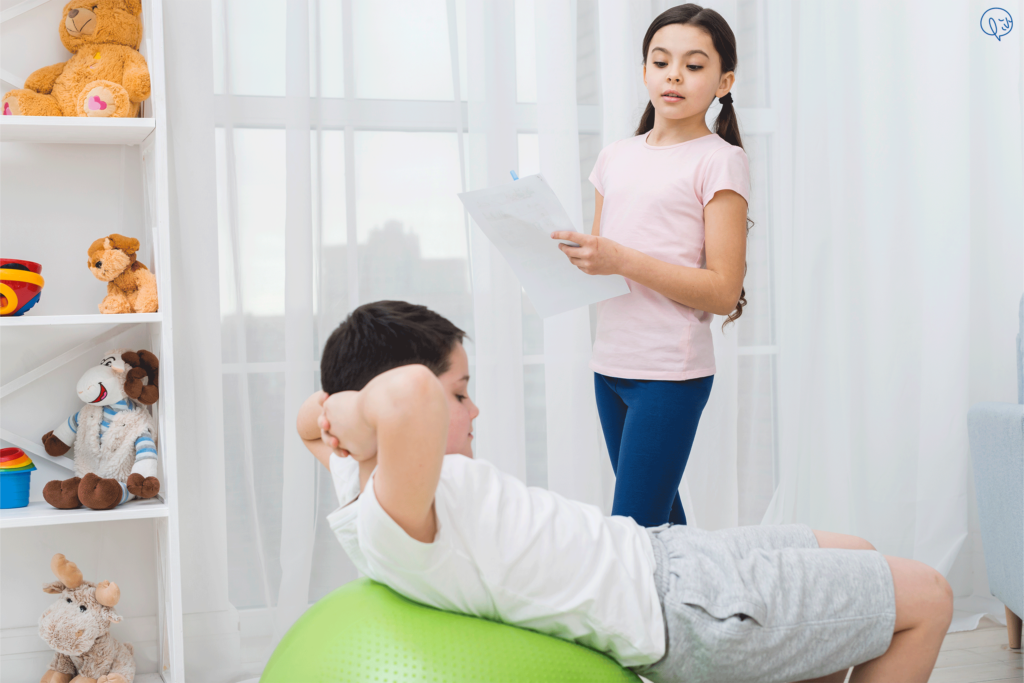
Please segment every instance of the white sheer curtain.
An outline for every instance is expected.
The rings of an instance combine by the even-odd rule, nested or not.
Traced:
[[[583,310],[541,322],[499,255],[466,220],[456,193],[510,180],[509,171],[545,173],[577,225],[588,231],[593,214],[593,189],[586,180],[601,146],[631,134],[641,111],[640,42],[650,20],[671,3],[659,1],[308,0],[179,0],[165,5],[175,233],[176,337],[193,358],[177,365],[189,426],[182,419],[182,529],[188,680],[224,680],[258,674],[278,637],[309,604],[357,575],[321,519],[336,505],[329,480],[300,449],[293,428],[296,407],[317,385],[316,365],[325,336],[355,305],[389,297],[426,304],[469,331],[473,394],[484,410],[477,422],[477,453],[512,474],[576,498],[608,505],[612,483],[593,403],[587,316]],[[736,327],[714,328],[718,373],[682,488],[690,521],[704,528],[796,520],[866,536],[883,550],[924,559],[947,572],[960,597],[975,594],[988,612],[980,547],[972,523],[964,421],[969,401],[1010,399],[1013,356],[997,340],[1011,338],[1020,283],[1020,94],[1000,83],[1020,84],[1020,40],[979,43],[973,5],[723,0],[707,3],[726,16],[737,35],[740,67],[735,91],[752,177],[746,311]],[[971,84],[971,98],[946,97],[953,76]],[[903,23],[879,21],[895,10]]]
[[[983,613],[1002,621],[1003,608],[989,599],[973,510],[965,416],[972,400],[1011,400],[1013,380],[1011,344],[1014,303],[1021,289],[1021,44],[989,45],[978,28],[980,3],[895,2],[794,3],[794,91],[792,112],[794,193],[788,267],[779,284],[787,305],[782,330],[781,483],[765,521],[795,521],[867,537],[883,552],[921,560],[948,576],[960,601],[951,631],[974,628]],[[950,83],[972,83],[972,88],[950,98]],[[977,359],[999,357],[998,367],[984,367]],[[1000,302],[1001,318],[994,317],[992,302]],[[992,182],[1007,192],[993,194]]]
[[[1022,284],[1021,41],[1003,44],[977,30],[983,3],[728,0],[699,3],[717,9],[734,28],[739,55],[735,97],[752,176],[746,290],[750,304],[735,327],[714,326],[717,373],[681,489],[690,523],[709,530],[741,524],[795,522],[868,537],[881,551],[922,560],[946,574],[959,598],[952,630],[974,629],[983,613],[1002,621],[1002,609],[988,594],[970,473],[965,427],[968,405],[979,400],[1013,400],[1013,315]],[[641,38],[651,19],[674,3],[601,1],[600,23],[605,144],[632,134],[646,97],[640,85]],[[950,83],[971,83],[952,98]]]
[[[189,680],[229,680],[258,674],[276,642],[308,605],[357,575],[321,519],[337,504],[330,483],[302,448],[293,429],[297,407],[318,385],[319,348],[350,309],[367,302],[391,297],[426,304],[470,333],[471,391],[483,411],[476,425],[478,455],[516,476],[592,503],[610,500],[609,469],[601,448],[589,370],[590,320],[585,309],[542,324],[507,265],[460,209],[458,191],[512,180],[508,171],[545,172],[578,227],[588,229],[594,206],[585,180],[600,148],[595,0],[556,3],[425,0],[382,3],[371,0],[188,0],[167,6],[171,107],[182,309],[190,312],[181,332],[195,339],[194,408],[201,425],[181,435],[205,473],[182,527],[192,530],[182,541],[191,566],[186,572]]]

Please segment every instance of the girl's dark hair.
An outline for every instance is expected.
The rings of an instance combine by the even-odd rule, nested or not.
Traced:
[[[321,387],[329,394],[350,390],[361,390],[377,375],[397,367],[414,364],[426,365],[435,375],[441,375],[450,368],[450,354],[456,345],[467,335],[447,319],[423,306],[400,301],[379,301],[361,306],[353,311],[328,338],[321,358]]]
[[[736,69],[737,55],[735,36],[725,19],[716,11],[691,3],[672,7],[656,17],[647,30],[642,45],[642,63],[646,64],[649,47],[654,35],[663,27],[674,24],[680,24],[697,26],[709,34],[721,61],[721,72],[725,74]],[[726,141],[735,146],[743,147],[735,107],[730,96],[722,106],[721,111],[716,119],[713,131]],[[655,119],[655,111],[653,103],[649,101],[642,115],[634,135],[642,135],[652,130]],[[743,307],[747,304],[745,296],[745,289],[741,289],[740,296],[735,309],[727,318],[723,325],[733,322],[741,316]],[[748,232],[754,223],[748,219]]]

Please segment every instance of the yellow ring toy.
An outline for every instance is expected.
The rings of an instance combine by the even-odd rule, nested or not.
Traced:
[[[0,315],[6,315],[18,309],[18,300],[17,296],[11,287],[4,283],[0,283],[0,295],[7,299],[7,304],[0,309]]]

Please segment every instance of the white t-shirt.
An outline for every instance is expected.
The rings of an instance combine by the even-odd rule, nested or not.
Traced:
[[[597,507],[572,501],[545,489],[529,487],[486,462],[459,455],[446,455],[434,500],[438,530],[433,543],[422,543],[410,537],[381,507],[374,494],[372,475],[360,497],[357,465],[350,459],[332,455],[329,463],[341,506],[327,517],[330,526],[360,572],[414,600],[433,607],[511,624],[582,644],[611,656],[624,666],[638,666],[658,661],[665,652],[664,621],[654,581],[654,555],[647,532],[629,517],[605,517]]]

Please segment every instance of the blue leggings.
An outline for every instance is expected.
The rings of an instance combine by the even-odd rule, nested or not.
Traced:
[[[700,417],[709,397],[714,376],[681,381],[635,380],[610,377],[595,373],[595,386],[597,406],[612,465],[616,478],[612,515],[630,516],[641,526],[652,527],[667,523],[682,524],[686,522],[678,490],[694,439]]]

